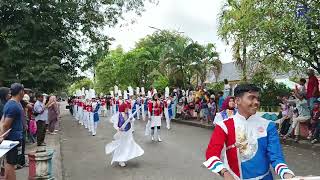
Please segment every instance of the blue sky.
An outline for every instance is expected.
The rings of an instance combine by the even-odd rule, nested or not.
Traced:
[[[146,3],[146,10],[141,17],[135,17],[135,23],[120,27],[120,26],[110,29],[106,29],[106,33],[116,39],[110,48],[114,48],[118,45],[121,45],[127,51],[134,48],[135,42],[147,35],[157,31],[148,27],[151,26],[162,29],[177,30],[182,32],[186,35],[190,37],[195,41],[197,41],[202,44],[209,43],[215,43],[220,56],[221,61],[224,63],[232,61],[232,56],[230,48],[217,36],[218,19],[218,15],[225,0],[160,0],[158,5]]]

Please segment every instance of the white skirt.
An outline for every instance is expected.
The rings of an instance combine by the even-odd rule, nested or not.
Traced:
[[[151,116],[151,123],[150,127],[161,126],[161,116]]]
[[[144,150],[134,141],[133,136],[131,128],[129,131],[125,132],[120,131],[115,134],[114,136],[114,140],[110,143],[105,146],[105,150],[106,154],[109,154],[113,152],[113,157],[111,163],[112,165],[114,161],[115,162],[125,162],[137,157],[141,156],[144,154]]]

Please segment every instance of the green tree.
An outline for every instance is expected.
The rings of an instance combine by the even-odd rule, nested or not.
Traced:
[[[319,26],[320,12],[320,1],[301,0],[293,0],[289,3],[285,0],[277,0],[273,1],[269,0],[262,0],[256,10],[262,13],[259,24],[257,24],[256,32],[260,39],[256,43],[260,51],[256,53],[272,56],[276,56],[280,57],[276,63],[270,61],[269,64],[283,64],[283,61],[288,62],[294,65],[293,67],[312,67],[320,73],[320,51],[319,47],[320,41],[320,30]]]
[[[254,70],[253,75],[255,70],[264,66],[274,72],[284,71],[287,72],[291,70],[300,71],[305,67],[311,67],[320,72],[320,65],[319,60],[320,56],[319,43],[320,39],[319,36],[320,30],[319,26],[320,12],[319,14],[320,5],[320,1],[307,1],[294,0],[289,2],[286,0],[264,0],[260,1],[252,0],[227,0],[221,13],[220,18],[219,35],[227,42],[233,44],[234,58],[240,68],[245,79],[250,74],[247,69]]]
[[[84,78],[82,79],[77,81],[71,85],[68,89],[69,96],[70,95],[74,95],[77,89],[78,90],[82,90],[82,88],[85,88],[87,90],[94,87],[94,85],[93,81],[88,78]]]
[[[108,49],[110,38],[102,33],[101,29],[107,26],[113,26],[118,23],[118,20],[123,18],[124,13],[132,11],[138,14],[142,11],[145,0],[134,0],[110,1],[100,0],[84,1],[80,0],[68,1],[60,1],[52,0],[44,1],[36,0],[30,1],[8,0],[2,0],[0,3],[0,66],[6,68],[0,69],[4,76],[0,76],[0,80],[6,85],[13,82],[22,82],[26,86],[32,88],[37,88],[42,91],[51,92],[58,89],[64,89],[77,75],[77,70],[84,65],[93,66],[97,58],[93,58],[93,54],[100,54],[101,49],[104,51]]]
[[[96,68],[96,82],[95,87],[98,93],[108,93],[113,86],[119,84],[119,79],[123,76],[118,76],[120,71],[121,66],[120,65],[121,62],[124,57],[124,53],[122,48],[120,47],[112,51],[111,52],[99,62]]]
[[[252,31],[255,26],[256,18],[255,20],[257,14],[255,10],[256,0],[228,0],[225,4],[219,17],[219,29],[218,31],[221,38],[228,43],[232,43],[233,57],[237,66],[241,69],[242,73],[242,79],[247,82],[248,74],[248,66],[247,68],[248,60],[248,56],[249,46],[253,35]]]
[[[175,31],[158,31],[141,39],[136,43],[136,47],[128,52],[123,52],[122,48],[118,48],[101,59],[96,68],[97,78],[96,88],[100,91],[108,91],[115,85],[125,88],[129,85],[135,87],[135,86],[148,88],[152,85],[160,90],[167,86],[176,86],[185,88],[190,86],[192,77],[196,74],[200,77],[202,82],[204,82],[208,70],[212,68],[221,71],[221,64],[217,53],[213,44],[209,44],[204,46],[192,41],[191,39],[176,32]]]

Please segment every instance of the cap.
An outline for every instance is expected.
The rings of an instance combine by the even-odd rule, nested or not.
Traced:
[[[11,94],[13,96],[17,95],[22,90],[24,90],[24,86],[22,84],[18,83],[13,83],[10,88]]]

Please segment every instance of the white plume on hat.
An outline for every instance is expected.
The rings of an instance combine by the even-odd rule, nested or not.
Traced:
[[[89,99],[96,98],[96,94],[94,89],[90,89],[89,92]]]
[[[141,94],[145,95],[145,88],[143,87],[141,87]]]
[[[126,101],[128,98],[128,94],[125,90],[123,93],[124,95],[123,97]]]
[[[154,88],[152,96],[155,94],[157,94],[157,90]]]
[[[130,86],[128,87],[129,95],[129,96],[133,96],[134,95],[134,91],[132,87]]]
[[[110,92],[111,97],[114,97],[114,93],[115,92],[111,91]]]
[[[117,92],[121,90],[119,90],[118,86],[115,85],[114,88],[114,93],[117,94],[119,93]],[[121,93],[122,92],[120,92],[120,93]]]
[[[148,91],[148,98],[152,98],[152,96],[151,91]]]
[[[166,98],[169,97],[169,87],[166,87],[165,90],[165,96]]]
[[[90,98],[89,95],[89,91],[87,90],[85,90],[85,99],[89,99]]]
[[[140,93],[140,88],[138,87],[136,87],[136,95],[139,95]]]
[[[118,96],[122,96],[121,90],[118,90],[117,92]]]
[[[186,94],[185,90],[182,90],[182,95],[185,96]]]
[[[85,96],[85,89],[86,88],[82,87],[81,96]]]

